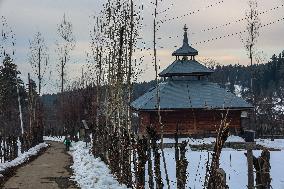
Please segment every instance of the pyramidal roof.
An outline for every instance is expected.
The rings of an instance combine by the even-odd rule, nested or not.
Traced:
[[[250,109],[253,107],[244,100],[236,96],[232,93],[220,87],[218,84],[210,82],[199,80],[194,81],[184,80],[173,80],[166,82],[162,83],[158,86],[160,97],[160,109],[166,110],[175,109]],[[154,87],[147,92],[142,96],[135,100],[131,105],[135,110],[157,110],[157,89],[158,88]]]

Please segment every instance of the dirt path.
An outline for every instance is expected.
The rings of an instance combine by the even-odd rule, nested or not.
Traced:
[[[73,182],[69,180],[71,173],[70,166],[72,159],[69,155],[65,153],[64,144],[55,142],[48,142],[51,146],[46,152],[30,163],[20,168],[16,171],[16,175],[11,178],[5,183],[4,188],[7,189],[18,189],[16,188],[23,189],[70,189],[77,188]]]

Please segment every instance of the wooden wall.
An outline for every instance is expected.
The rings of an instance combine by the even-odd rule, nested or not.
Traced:
[[[228,111],[208,110],[184,110],[182,111],[161,111],[162,122],[164,125],[164,134],[171,134],[169,135],[175,134],[178,126],[179,135],[180,134],[188,135],[193,134],[208,134],[210,133],[215,134],[220,126],[221,120],[223,120],[227,112]],[[139,134],[146,134],[146,126],[154,126],[159,133],[160,129],[157,112],[139,112],[140,123],[139,130]],[[228,112],[227,121],[231,131],[238,133],[241,128],[241,110],[232,110]]]

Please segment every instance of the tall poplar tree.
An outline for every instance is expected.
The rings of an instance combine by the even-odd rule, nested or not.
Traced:
[[[64,92],[65,75],[66,75],[65,71],[67,62],[70,60],[70,54],[73,49],[74,51],[75,45],[75,38],[73,32],[73,26],[71,22],[66,19],[65,15],[64,14],[62,22],[59,24],[57,29],[60,40],[58,41],[57,42],[57,50],[59,58],[58,66],[60,70],[61,90],[61,92]]]

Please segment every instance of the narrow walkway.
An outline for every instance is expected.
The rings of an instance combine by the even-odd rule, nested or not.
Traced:
[[[5,189],[18,189],[16,188],[23,189],[72,189],[77,188],[72,181],[69,180],[71,173],[70,167],[71,163],[71,158],[65,151],[64,144],[56,142],[48,142],[51,146],[46,152],[30,163],[18,169],[15,176],[14,176],[7,181],[4,186]]]

